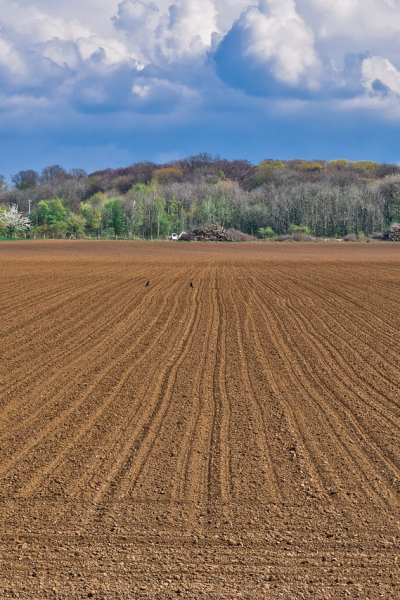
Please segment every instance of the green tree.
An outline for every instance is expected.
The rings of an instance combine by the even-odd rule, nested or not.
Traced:
[[[309,227],[307,226],[291,224],[288,229],[289,234],[306,234],[310,235],[311,231]]]
[[[36,210],[37,223],[40,225],[45,224],[53,225],[65,221],[68,215],[67,209],[64,205],[62,199],[58,198],[54,198],[56,199],[42,200],[38,204]]]
[[[153,202],[153,217],[157,227],[157,239],[159,239],[161,226],[164,226],[165,229],[168,229],[168,223],[169,225],[168,216],[166,210],[166,202],[164,198],[156,196]]]
[[[375,177],[377,172],[378,172],[380,165],[381,164],[371,161],[358,161],[351,163],[351,166],[356,169],[362,174],[368,177]]]
[[[273,181],[277,173],[286,168],[283,162],[278,160],[267,159],[267,160],[262,161],[257,165],[255,174],[253,180],[255,186],[259,186],[263,184],[268,182]]]
[[[351,164],[345,159],[338,159],[328,162],[327,165],[328,169],[345,170],[349,168]]]
[[[215,204],[211,195],[212,194],[207,194],[203,199],[197,209],[196,214],[199,223],[208,224],[214,223],[217,220]]]
[[[167,204],[167,210],[168,220],[169,226],[168,233],[180,231],[182,228],[181,219],[182,203],[177,200],[174,195]]]
[[[56,237],[62,236],[66,233],[68,212],[67,208],[65,207],[61,198],[54,198],[56,199],[42,200],[39,202],[33,215],[34,222],[36,223],[38,232],[45,235],[47,234]]]
[[[323,167],[320,162],[316,161],[302,161],[297,164],[296,168],[301,172],[316,172],[320,171],[324,168]]]
[[[139,195],[139,197],[130,190],[129,194],[124,200],[123,205],[123,209],[128,231],[129,235],[141,236],[143,235],[144,213],[143,200]]]
[[[142,183],[138,183],[130,188],[124,199],[124,212],[126,216],[128,226],[133,234],[140,237],[144,237],[145,233],[144,231],[145,227],[145,202],[147,191],[147,186]]]
[[[126,229],[121,199],[118,198],[114,199],[110,199],[105,202],[103,206],[102,213],[102,220],[104,228],[112,235],[120,236],[125,229]]]
[[[84,219],[88,233],[98,235],[100,234],[100,230],[102,217],[101,207],[93,205],[90,201],[88,202],[82,202],[80,206],[80,216]]]
[[[70,212],[67,218],[66,223],[66,229],[67,233],[71,234],[75,237],[84,233],[86,224],[85,218],[81,214],[77,214]]]
[[[384,199],[383,212],[384,227],[388,227],[393,223],[400,221],[400,175],[390,175],[385,177],[380,184],[382,194]]]
[[[276,234],[272,228],[270,227],[261,227],[258,231],[259,234],[262,239],[270,238],[276,236]]]
[[[6,214],[7,209],[5,205],[0,205],[0,235],[5,235],[7,231]]]
[[[215,215],[215,219],[221,226],[226,227],[230,226],[234,212],[234,208],[231,199],[224,195],[220,194],[215,198],[214,203],[215,207],[214,211]]]

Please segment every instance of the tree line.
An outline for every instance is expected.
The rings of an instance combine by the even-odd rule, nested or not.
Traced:
[[[298,159],[286,161],[267,159],[255,165],[245,160],[227,160],[202,154],[160,165],[150,162],[139,162],[125,168],[107,169],[89,174],[78,168],[67,171],[58,165],[46,166],[40,173],[33,170],[22,171],[12,176],[12,184],[7,184],[0,175],[0,211],[15,205],[30,220],[31,226],[28,235],[38,237],[86,236],[100,238],[163,239],[171,233],[192,230],[213,222],[260,237],[280,236],[298,231],[307,232],[315,237],[343,237],[350,234],[370,236],[400,221],[400,169],[399,165],[364,161],[352,162],[344,159],[329,162],[321,160],[309,161]],[[0,234],[7,235],[4,220],[0,219]]]

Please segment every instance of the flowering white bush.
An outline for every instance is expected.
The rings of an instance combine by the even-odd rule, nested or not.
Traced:
[[[18,211],[18,207],[16,204],[12,204],[6,212],[2,211],[0,218],[5,221],[5,224],[12,237],[16,231],[23,231],[28,230],[31,226],[30,219]]]

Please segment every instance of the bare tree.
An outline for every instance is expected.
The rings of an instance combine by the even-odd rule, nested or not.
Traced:
[[[24,189],[34,187],[38,184],[39,180],[39,172],[32,170],[26,170],[24,171],[20,171],[16,174],[12,176],[12,181],[15,187],[19,189]]]
[[[39,181],[42,183],[52,181],[55,179],[60,177],[60,175],[67,175],[65,169],[62,167],[58,165],[49,165],[51,166],[47,166],[42,169]]]
[[[78,179],[82,179],[86,177],[87,177],[87,173],[84,169],[80,168],[73,168],[69,170],[69,173],[73,178]]]

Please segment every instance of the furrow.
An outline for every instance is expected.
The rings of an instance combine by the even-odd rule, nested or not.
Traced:
[[[394,393],[390,396],[386,391],[389,382],[385,379],[378,388],[377,377],[379,373],[374,367],[357,357],[362,365],[356,370],[349,362],[342,351],[338,350],[336,346],[331,342],[332,336],[332,328],[327,324],[326,319],[322,319],[314,312],[311,321],[305,309],[300,307],[301,302],[297,307],[292,309],[295,314],[304,335],[309,338],[311,343],[318,343],[319,355],[323,363],[329,366],[331,357],[341,367],[340,376],[335,378],[335,382],[343,387],[345,391],[362,402],[364,406],[367,405],[377,412],[381,418],[387,422],[390,428],[399,428],[400,420],[393,411],[400,414],[398,410],[398,404],[394,399]],[[398,390],[397,386],[391,381],[392,390]],[[366,368],[371,367],[367,377]],[[375,350],[371,347],[371,357]],[[328,352],[329,358],[323,359]],[[328,334],[324,333],[324,329],[328,329]],[[347,348],[351,355],[351,347]],[[392,411],[391,416],[387,411]]]
[[[337,454],[341,453],[341,462],[342,466],[341,475],[342,484],[347,479],[349,474],[352,473],[352,481],[347,481],[347,489],[354,489],[354,478],[356,478],[360,488],[370,496],[372,500],[383,508],[387,507],[386,500],[382,500],[381,494],[371,482],[365,471],[365,467],[360,464],[365,457],[358,454],[357,461],[354,455],[356,449],[347,444],[344,440],[345,425],[333,410],[329,402],[324,401],[323,396],[319,394],[310,382],[312,371],[310,367],[304,368],[304,348],[299,353],[297,340],[292,338],[295,332],[292,322],[289,327],[283,324],[287,317],[286,313],[274,311],[275,315],[275,332],[279,345],[284,351],[280,353],[288,375],[291,380],[296,383],[297,391],[302,390],[301,396],[303,409],[307,409],[309,419],[315,420],[316,408],[318,409],[320,426],[315,427],[316,432],[319,428],[324,432],[320,440],[320,444],[328,447],[335,447]],[[341,487],[341,481],[334,477],[337,486]],[[290,360],[287,357],[292,355],[294,359]]]
[[[337,320],[336,327],[342,332],[343,340],[349,338],[354,330],[354,346],[358,346],[358,353],[365,360],[369,355],[369,346],[365,344],[363,340],[368,334],[374,343],[375,353],[379,358],[381,362],[386,364],[386,368],[392,377],[398,373],[398,354],[396,348],[391,347],[395,341],[397,342],[399,331],[394,335],[387,334],[386,331],[393,329],[393,321],[386,323],[380,317],[381,325],[378,327],[373,324],[377,322],[379,316],[375,313],[369,313],[368,317],[362,316],[368,313],[365,305],[350,299],[348,296],[329,287],[329,293],[324,293],[321,289],[320,281],[318,279],[318,285],[308,286],[302,283],[302,288],[308,290],[312,298],[319,298],[325,303],[329,305],[332,311],[337,312],[340,305],[341,316],[345,316],[350,327],[350,330],[342,328],[341,320]],[[328,297],[333,296],[338,298],[339,302],[331,302]],[[362,348],[364,352],[364,356],[360,354]],[[381,312],[383,306],[377,307]],[[293,282],[294,285],[298,286],[298,282]],[[380,377],[383,377],[382,373],[378,373]]]
[[[123,363],[125,359],[131,359],[133,345],[129,344],[127,349],[121,354],[118,353],[114,360],[104,369],[97,374],[95,380],[88,388],[83,395],[80,393],[77,401],[72,402],[59,416],[53,415],[49,424],[44,427],[39,425],[39,434],[33,437],[29,436],[30,440],[28,444],[23,445],[22,450],[13,454],[10,460],[3,463],[0,468],[0,474],[4,474],[13,466],[19,462],[46,438],[50,433],[59,429],[80,409],[82,413],[81,419],[84,421],[88,418],[84,412],[89,400],[96,389],[115,368],[120,373],[118,365]],[[136,341],[136,346],[145,341],[149,331],[144,331]],[[160,330],[162,335],[167,331],[171,320],[163,321],[163,326]],[[151,321],[150,332],[159,319],[159,315],[155,313],[155,317]],[[175,286],[178,290],[179,283]],[[16,444],[13,437],[14,447]],[[33,425],[29,424],[31,430]],[[74,428],[78,426],[75,422]],[[63,395],[63,390],[59,393]],[[167,299],[164,304],[167,305]],[[57,397],[54,401],[56,404]],[[100,402],[104,402],[103,398]],[[144,356],[148,355],[145,352]],[[80,435],[78,430],[78,436]]]
[[[279,502],[283,501],[281,486],[279,485],[273,460],[271,447],[268,441],[266,423],[268,416],[268,406],[260,395],[260,389],[254,390],[251,379],[255,377],[254,364],[252,348],[253,341],[246,326],[248,307],[246,302],[239,302],[243,297],[243,289],[246,279],[245,271],[233,268],[229,280],[225,282],[230,297],[229,310],[225,309],[225,313],[234,316],[234,329],[232,326],[232,337],[228,344],[231,351],[229,359],[232,369],[230,376],[231,381],[239,378],[237,383],[235,407],[240,406],[240,415],[247,414],[252,435],[248,451],[251,455],[251,461],[258,472],[254,474],[252,481],[248,482],[248,486],[253,486],[257,495],[262,495],[263,499],[270,497],[271,502]],[[264,486],[260,485],[260,481],[264,481]],[[253,484],[257,481],[257,485]]]
[[[11,322],[11,326],[6,327],[4,331],[4,336],[11,338],[21,332],[21,322],[23,319],[23,328],[27,330],[30,326],[35,330],[37,327],[37,323],[43,320],[47,321],[51,319],[54,313],[60,313],[64,309],[69,307],[71,301],[71,291],[70,286],[65,289],[59,289],[59,286],[52,294],[47,291],[40,298],[33,298],[27,297],[24,302],[20,297],[17,301],[15,324],[12,321],[12,314],[6,313],[7,323]],[[85,294],[89,299],[92,293],[98,288],[95,281],[89,288],[85,283]],[[74,291],[72,294],[72,298],[79,298],[79,291],[74,287]],[[21,310],[23,306],[29,309],[21,316]],[[29,310],[30,305],[36,308]]]
[[[392,388],[397,381],[400,385],[397,366],[392,368],[384,357],[386,353],[396,349],[390,347],[393,343],[391,337],[387,338],[386,350],[379,354],[376,350],[376,344],[373,345],[374,350],[371,354],[370,346],[366,346],[362,339],[365,335],[365,331],[359,328],[353,336],[351,332],[354,327],[352,315],[344,317],[343,311],[340,306],[329,301],[331,290],[329,285],[325,290],[317,275],[314,276],[314,288],[308,288],[309,296],[305,298],[303,285],[290,277],[291,284],[296,293],[297,302],[301,304],[311,310],[315,307],[312,313],[312,319],[318,319],[321,325],[319,331],[329,330],[329,338],[337,340],[335,347],[336,355],[341,355],[347,370],[351,370],[356,378],[360,378],[373,390],[376,379],[382,380],[383,385],[376,391],[382,399],[385,399],[385,389]],[[375,377],[371,377],[367,380],[363,375],[364,369],[358,367],[363,364],[368,365],[369,370],[374,369]],[[388,376],[384,373],[370,361],[376,356],[380,364],[388,371]],[[352,356],[352,363],[357,366],[357,372],[351,365],[341,349],[347,350],[347,356]],[[380,329],[374,329],[374,341],[383,336]],[[393,394],[387,398],[390,408],[395,403]],[[366,348],[363,356],[359,351],[361,346]],[[376,316],[371,314],[368,321],[373,322]],[[281,287],[283,295],[285,293],[282,287],[274,281],[274,286]],[[290,301],[294,301],[295,294],[291,294]],[[322,304],[317,303],[317,298],[322,299]],[[346,340],[352,339],[352,345]],[[312,328],[312,322],[309,327]]]
[[[171,393],[177,372],[185,357],[191,342],[192,333],[198,325],[199,312],[198,308],[189,315],[188,321],[184,326],[181,338],[173,356],[160,371],[157,381],[150,387],[150,394],[146,393],[143,399],[147,401],[139,418],[130,431],[129,439],[119,451],[117,459],[108,473],[104,476],[104,480],[94,498],[94,503],[98,504],[110,488],[110,484],[118,475],[119,481],[117,492],[117,501],[121,500],[129,490],[133,490],[150,454],[164,417],[171,401]]]
[[[126,451],[131,446],[131,454],[127,453],[127,459],[131,460],[140,445],[140,440],[150,423],[149,410],[151,413],[153,405],[148,401],[153,389],[160,390],[165,382],[169,367],[176,355],[177,349],[171,347],[171,339],[182,339],[185,334],[187,321],[190,316],[191,306],[179,301],[179,294],[174,294],[174,301],[178,305],[172,304],[171,316],[173,321],[177,316],[182,324],[175,331],[169,323],[169,336],[165,335],[157,344],[152,345],[150,350],[140,362],[135,362],[132,379],[124,394],[120,394],[119,401],[122,408],[122,418],[119,426],[109,427],[102,426],[101,448],[107,448],[110,458],[106,460],[99,460],[84,470],[95,479],[104,478],[110,479],[110,485],[114,486],[115,482],[113,476],[109,476],[110,471],[114,472],[115,466],[115,457],[120,455],[121,450]],[[78,487],[83,488],[89,479],[85,481],[81,479]],[[173,400],[179,411],[179,396]],[[119,482],[121,477],[119,472],[115,477]],[[197,304],[197,291],[194,298],[194,304]],[[127,469],[126,465],[121,465],[121,469]],[[178,309],[184,309],[183,313],[179,313]],[[157,356],[152,359],[152,355],[156,352]],[[151,366],[145,371],[146,364]],[[171,445],[177,440],[171,439]],[[171,481],[171,473],[169,473],[169,481]],[[144,366],[139,368],[142,361]],[[164,454],[167,450],[163,446]],[[103,434],[107,429],[107,435]],[[134,431],[138,432],[135,437]]]
[[[216,404],[218,421],[214,420],[213,432],[211,440],[212,445],[216,434],[216,423],[218,423],[218,450],[220,489],[219,498],[225,504],[229,501],[231,493],[230,458],[230,430],[231,408],[226,386],[227,382],[227,362],[229,358],[227,350],[227,338],[229,326],[228,315],[224,298],[224,290],[222,286],[226,285],[225,278],[217,273],[216,282],[217,296],[216,296],[219,313],[217,339],[219,344],[219,349],[217,357],[216,369],[214,369],[214,374],[217,373],[217,383],[214,378],[213,388],[218,390],[219,403]],[[209,490],[212,490],[210,477],[209,486]]]
[[[291,491],[301,483],[306,491],[305,481],[312,481],[314,489],[320,493],[325,490],[335,489],[336,481],[335,473],[325,467],[326,459],[318,445],[318,440],[309,437],[310,425],[305,414],[300,410],[296,410],[296,404],[291,403],[291,397],[294,389],[286,379],[282,365],[285,358],[282,354],[281,340],[276,331],[275,316],[271,310],[275,293],[264,296],[257,296],[257,285],[252,278],[248,278],[248,284],[249,290],[246,302],[248,307],[245,324],[249,329],[249,335],[254,342],[255,355],[263,375],[263,382],[259,384],[267,387],[266,394],[268,398],[267,403],[274,406],[271,418],[271,438],[275,438],[275,451],[277,463],[282,469],[281,479],[282,485],[290,472],[296,470],[286,484]],[[257,320],[257,311],[264,315],[261,322]]]
[[[78,355],[77,361],[82,358],[81,354],[87,345],[92,350],[94,345],[100,347],[104,346],[102,335],[109,336],[112,332],[118,340],[120,334],[119,329],[127,325],[123,320],[127,315],[126,305],[121,308],[118,314],[114,308],[120,304],[120,300],[125,301],[128,308],[132,303],[132,299],[125,292],[130,289],[140,296],[139,305],[146,306],[147,296],[141,286],[133,285],[131,281],[111,287],[107,278],[107,285],[105,290],[101,287],[96,289],[96,300],[91,299],[92,310],[87,310],[82,298],[76,307],[67,302],[70,317],[66,318],[64,311],[62,320],[58,318],[37,333],[37,323],[31,333],[24,322],[21,326],[22,340],[11,339],[8,343],[10,348],[9,355],[13,347],[20,346],[30,352],[36,348],[42,348],[41,352],[37,352],[37,360],[29,361],[29,366],[23,361],[19,361],[20,369],[17,364],[14,368],[15,377],[11,387],[13,394],[23,391],[28,384],[31,391],[35,381],[39,379],[39,388],[41,385],[40,376],[47,373],[51,366],[65,360]],[[122,326],[117,319],[122,320]],[[92,323],[97,323],[94,329]],[[134,302],[135,309],[138,303]],[[102,299],[97,302],[97,297]],[[57,339],[56,331],[59,331]]]
[[[329,406],[337,415],[340,422],[344,423],[352,443],[353,453],[359,452],[360,460],[368,466],[367,470],[375,473],[375,480],[381,482],[383,473],[392,480],[400,479],[399,460],[389,460],[380,447],[377,440],[374,440],[370,433],[366,433],[350,407],[355,404],[355,400],[360,399],[364,410],[365,406],[374,407],[359,393],[352,391],[355,381],[346,380],[345,367],[338,361],[337,365],[330,364],[329,373],[331,381],[330,385],[324,384],[324,377],[316,377],[316,368],[319,362],[326,366],[326,350],[318,338],[317,333],[311,338],[305,326],[301,327],[301,321],[296,310],[295,318],[304,336],[309,338],[318,357],[312,361],[313,369],[309,367],[310,361],[308,361],[304,368],[308,373],[309,379],[314,383],[314,389],[321,390],[320,396],[324,397],[323,388],[329,393],[330,400]],[[388,497],[395,506],[397,505],[396,493],[390,487],[386,492]],[[398,430],[398,426],[387,427],[389,437]],[[378,411],[382,424],[382,419],[387,420],[385,416]],[[358,445],[355,449],[353,445],[356,438]],[[382,430],[380,430],[380,439],[382,442]],[[350,399],[345,401],[346,396]],[[397,450],[397,444],[394,445]]]
[[[195,374],[193,384],[187,386],[187,395],[190,399],[190,408],[183,440],[179,447],[179,452],[176,464],[176,472],[170,498],[172,508],[178,503],[187,503],[206,502],[208,490],[208,464],[210,460],[211,445],[210,434],[210,406],[214,401],[209,397],[213,387],[210,383],[210,373],[214,370],[213,364],[216,359],[214,345],[217,333],[216,308],[212,300],[213,294],[214,277],[205,278],[205,274],[202,274],[202,293],[199,297],[201,318],[200,323],[203,332],[200,350],[193,355],[192,363],[187,368]]]
[[[244,325],[248,338],[252,340],[252,346],[260,375],[256,380],[260,390],[264,390],[265,405],[268,410],[268,418],[266,424],[266,430],[275,447],[271,447],[271,455],[275,464],[276,480],[280,482],[283,494],[290,498],[294,490],[298,493],[305,493],[307,488],[304,482],[313,481],[313,492],[321,493],[332,484],[332,480],[327,480],[321,473],[321,454],[314,444],[310,444],[305,433],[310,427],[302,414],[296,414],[287,398],[275,375],[276,366],[272,360],[278,354],[276,350],[272,353],[265,351],[260,340],[260,328],[256,325],[252,308],[252,298],[248,303],[248,309],[244,321]],[[268,325],[268,329],[261,330],[274,341],[274,333]],[[303,482],[303,488],[299,487]]]
[[[43,390],[43,377],[46,377],[46,386],[65,387],[71,379],[71,372],[75,365],[79,366],[83,363],[87,363],[88,359],[104,352],[104,338],[109,336],[111,327],[109,314],[125,297],[124,289],[121,294],[107,294],[109,301],[103,301],[100,308],[89,311],[84,319],[73,318],[74,307],[71,308],[71,318],[75,324],[71,330],[68,319],[63,319],[59,343],[52,327],[48,327],[37,335],[24,329],[24,338],[21,342],[28,352],[32,348],[29,343],[30,339],[34,338],[35,342],[33,348],[47,348],[43,353],[38,352],[37,359],[29,361],[28,371],[26,362],[22,360],[20,370],[16,369],[13,378],[8,387],[4,389],[4,399],[7,403],[4,410],[4,415],[10,414],[12,419],[12,411],[17,411],[19,423],[22,416],[21,412],[26,406],[30,409],[30,396]],[[124,334],[127,323],[117,322],[114,333],[116,339],[120,339]],[[29,386],[29,396],[24,403],[21,397]],[[10,396],[18,395],[17,401],[10,402]],[[140,304],[144,304],[146,300],[142,300],[134,310],[140,310]],[[55,375],[48,377],[53,369]],[[96,329],[91,325],[96,321]],[[51,357],[47,360],[43,357],[47,355]],[[70,337],[73,342],[66,342]]]
[[[229,464],[228,446],[221,446],[221,428],[223,419],[229,419],[228,413],[223,416],[223,412],[228,410],[224,389],[220,379],[225,376],[224,369],[224,363],[226,359],[226,333],[227,325],[221,293],[220,283],[221,269],[217,269],[212,284],[212,303],[214,315],[216,337],[211,349],[213,356],[212,364],[210,364],[209,397],[209,409],[208,428],[203,436],[207,439],[208,457],[204,471],[203,488],[206,492],[207,504],[214,504],[220,502],[225,502],[226,495],[225,490],[228,485],[226,469]],[[225,486],[224,490],[222,495],[222,486]]]

